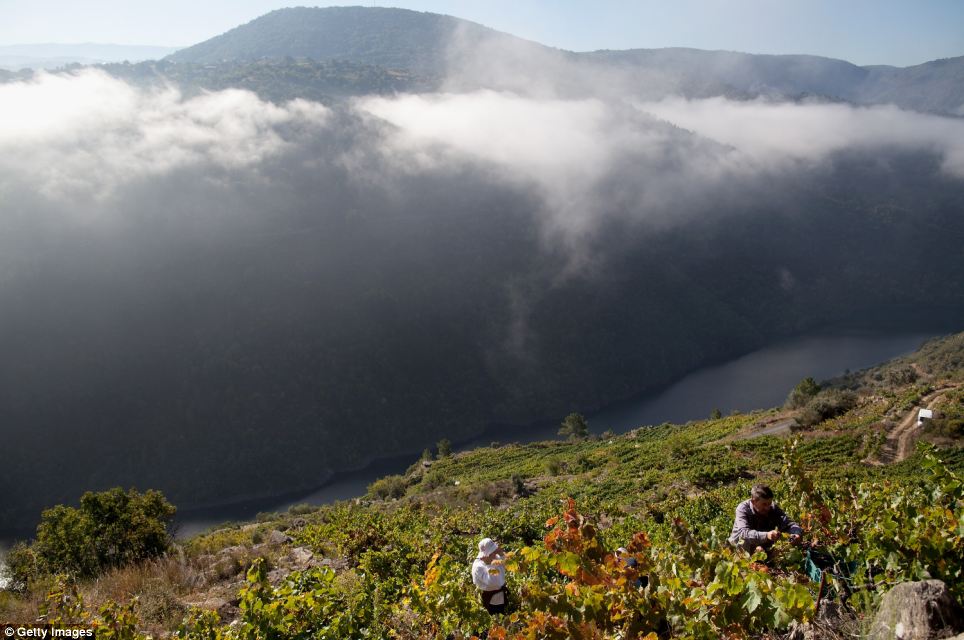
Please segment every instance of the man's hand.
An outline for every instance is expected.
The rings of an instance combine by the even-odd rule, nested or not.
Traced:
[[[775,541],[780,538],[781,532],[777,529],[775,529],[767,533],[767,539],[770,541]]]

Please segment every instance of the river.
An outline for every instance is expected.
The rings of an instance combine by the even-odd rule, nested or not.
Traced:
[[[914,351],[933,333],[872,334],[853,333],[804,337],[782,342],[719,365],[705,367],[690,374],[659,392],[648,394],[588,416],[591,430],[598,433],[610,429],[618,434],[640,426],[707,418],[714,409],[719,409],[725,414],[781,405],[789,392],[800,380],[808,376],[821,380],[839,375],[848,370],[859,370]],[[362,469],[336,474],[330,482],[310,493],[184,513],[178,522],[178,536],[188,536],[222,522],[252,520],[258,512],[286,510],[291,505],[304,503],[318,505],[363,496],[371,482],[386,475],[402,473],[416,460],[417,452],[376,460]],[[558,422],[526,427],[512,426],[492,427],[478,437],[457,444],[456,451],[488,445],[493,441],[529,442],[557,438]]]

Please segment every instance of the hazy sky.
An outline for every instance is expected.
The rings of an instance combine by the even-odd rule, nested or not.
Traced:
[[[448,0],[377,0],[374,4],[450,14],[552,46],[573,50],[644,48],[675,46],[746,51],[753,53],[807,53],[845,59],[858,64],[913,65],[938,58],[964,55],[964,2],[957,0],[674,0]],[[185,46],[208,39],[274,9],[313,3],[281,0],[146,0],[0,0],[0,45],[35,43],[104,43]],[[323,6],[349,3],[319,3]]]

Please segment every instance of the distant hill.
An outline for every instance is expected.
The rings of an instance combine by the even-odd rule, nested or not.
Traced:
[[[630,76],[657,71],[667,77],[677,79],[678,85],[673,88],[684,94],[699,97],[721,93],[723,87],[756,93],[792,94],[807,93],[830,96],[844,96],[868,77],[868,71],[845,61],[809,55],[760,55],[726,51],[709,51],[687,48],[665,48],[661,49],[638,49],[623,51],[599,51],[583,54],[586,59],[626,71]]]
[[[350,96],[407,92],[415,93],[435,90],[440,85],[436,76],[419,75],[403,69],[393,69],[341,60],[320,61],[288,58],[284,59],[266,59],[250,62],[230,61],[216,64],[174,63],[166,60],[144,62],[136,64],[114,64],[102,65],[103,69],[114,76],[141,86],[155,86],[173,82],[187,95],[194,95],[203,90],[216,91],[232,88],[248,89],[255,92],[263,99],[280,103],[297,97],[327,103],[334,99]]]
[[[161,58],[175,51],[175,47],[86,43],[82,44],[28,44],[0,46],[0,68],[14,71],[22,69],[53,69],[72,64],[92,64],[127,61],[132,62]]]
[[[655,73],[665,80],[659,92],[677,92],[693,98],[725,94],[727,89],[751,94],[777,97],[816,96],[839,99],[858,104],[895,104],[903,108],[960,115],[964,106],[964,57],[945,59],[905,68],[885,66],[857,66],[842,60],[806,55],[765,55],[678,48],[619,51],[599,51],[581,55],[604,65],[622,69],[631,77],[652,77]]]
[[[423,74],[436,74],[445,71],[446,50],[454,33],[463,33],[474,38],[495,37],[510,37],[475,23],[445,15],[417,12],[403,9],[352,7],[311,8],[300,7],[274,11],[224,34],[174,53],[167,59],[176,62],[215,63],[226,61],[248,61],[266,58],[310,58],[316,60],[348,60],[356,63],[408,70]]]
[[[943,112],[964,116],[964,56],[937,60],[906,68],[883,67],[865,67],[869,72],[867,80],[857,87],[856,101],[866,103],[893,103],[903,107],[924,111]]]
[[[525,91],[540,87],[561,95],[578,95],[609,90],[653,99],[674,93],[695,98],[719,95],[748,98],[760,96],[783,98],[813,97],[864,104],[892,103],[908,109],[960,115],[964,106],[964,57],[934,61],[912,67],[858,66],[842,60],[805,55],[760,55],[734,52],[676,48],[576,53],[553,49],[450,16],[399,9],[355,7],[311,8],[279,9],[216,37],[169,55],[167,61],[206,64],[292,57],[326,61],[337,60],[409,71],[420,76],[447,76],[447,87],[457,89],[489,88]]]

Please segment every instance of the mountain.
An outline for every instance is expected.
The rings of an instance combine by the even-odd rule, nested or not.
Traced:
[[[585,87],[592,87],[592,95],[609,89],[621,95],[655,99],[674,94],[697,98],[719,95],[780,98],[812,97],[864,104],[895,104],[903,108],[946,114],[959,114],[964,106],[964,57],[940,60],[906,68],[854,65],[845,61],[806,55],[765,55],[677,48],[575,53],[551,48],[449,16],[398,9],[357,7],[278,9],[231,31],[168,56],[167,61],[211,64],[291,57],[319,60],[340,60],[406,71],[437,80],[448,89],[490,88],[529,91],[540,86],[560,95],[586,95]]]
[[[124,61],[137,62],[144,60],[159,59],[178,50],[174,47],[85,43],[83,44],[36,44],[4,45],[0,46],[0,68],[14,71],[25,68],[36,69],[53,69],[72,64],[93,64]]]
[[[496,38],[524,42],[475,23],[445,15],[412,11],[403,9],[354,7],[309,8],[300,7],[276,10],[214,38],[176,52],[166,58],[172,62],[215,63],[226,61],[249,61],[267,58],[310,58],[316,60],[345,60],[361,64],[408,70],[419,74],[438,75],[446,70],[447,49],[456,33],[473,39]]]
[[[436,90],[439,86],[438,80],[402,69],[395,69],[340,60],[287,59],[262,59],[250,62],[231,61],[214,64],[188,63],[175,63],[167,60],[144,62],[136,64],[109,64],[99,66],[115,77],[142,87],[158,88],[174,84],[187,96],[195,96],[205,91],[218,91],[228,89],[244,89],[257,93],[262,99],[280,103],[299,98],[326,103],[354,96],[367,95],[393,95],[399,93],[418,93]]]
[[[634,78],[658,77],[665,80],[660,93],[678,92],[687,97],[705,97],[725,94],[730,91],[776,98],[806,96],[843,100],[857,104],[894,104],[904,109],[959,115],[964,104],[964,57],[939,60],[905,68],[882,66],[857,66],[845,61],[807,55],[767,55],[671,48],[654,50],[604,51],[583,54],[586,58],[621,69]]]
[[[892,103],[902,107],[924,111],[964,116],[964,57],[956,57],[928,62],[923,64],[905,68],[883,67],[866,67],[869,72],[867,80],[856,88],[855,98],[857,101],[865,103]]]

